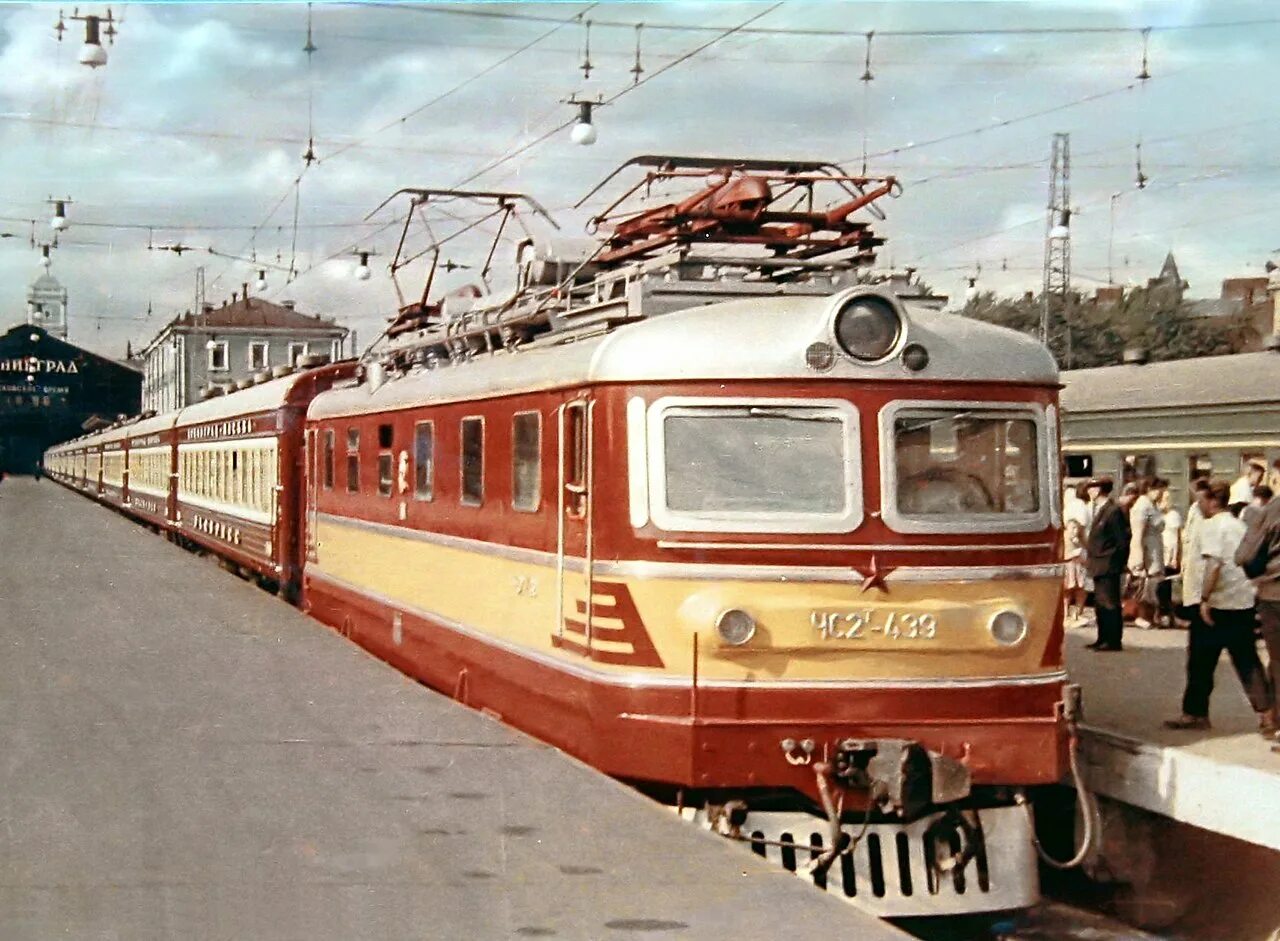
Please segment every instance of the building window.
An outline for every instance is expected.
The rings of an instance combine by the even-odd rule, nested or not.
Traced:
[[[348,492],[354,493],[359,491],[359,430],[354,428],[349,428],[347,435],[346,487]]]
[[[537,511],[540,501],[541,433],[541,415],[537,412],[521,412],[513,417],[513,498],[512,505],[516,510]]]
[[[255,370],[265,369],[268,365],[268,343],[265,341],[250,341],[248,349],[248,365],[250,369]]]
[[[390,497],[393,487],[393,459],[391,454],[380,454],[378,458],[378,473],[379,477],[378,490],[380,495]]]
[[[415,456],[415,498],[421,500],[431,500],[433,496],[433,436],[434,424],[430,421],[415,424],[414,452]]]
[[[212,371],[224,371],[228,369],[228,341],[210,341],[207,347],[208,357],[208,369]]]
[[[331,342],[331,361],[336,362],[342,359],[342,339],[336,339]]]
[[[331,429],[324,432],[323,485],[326,490],[332,490],[334,486],[335,474],[335,432]]]
[[[483,419],[479,417],[469,417],[461,420],[461,480],[462,488],[461,501],[463,505],[478,506],[483,502],[484,490],[484,477],[483,456],[484,430]]]
[[[387,450],[393,448],[394,434],[394,429],[392,424],[382,424],[378,426],[378,444],[380,449]]]
[[[291,366],[297,366],[301,358],[306,355],[307,347],[305,343],[290,343],[288,347],[288,364]]]

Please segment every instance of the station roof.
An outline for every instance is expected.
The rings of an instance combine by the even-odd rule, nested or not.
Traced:
[[[1124,365],[1065,371],[1060,375],[1064,385],[1061,402],[1064,413],[1106,412],[1127,410],[1185,408],[1203,405],[1243,404],[1280,401],[1280,353],[1264,351],[1221,356],[1203,357],[1141,365]]]

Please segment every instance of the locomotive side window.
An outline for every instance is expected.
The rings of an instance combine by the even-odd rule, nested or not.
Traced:
[[[1188,478],[1191,483],[1199,479],[1207,479],[1213,476],[1213,466],[1209,454],[1193,454],[1188,456]]]
[[[434,443],[434,424],[431,420],[415,424],[414,450],[415,470],[415,498],[421,500],[429,500],[433,499]]]
[[[541,478],[541,415],[537,412],[521,412],[514,415],[512,429],[513,483],[513,507],[518,510],[533,512],[537,510],[540,502]]]
[[[1044,421],[1030,409],[1000,409],[965,403],[947,404],[902,403],[888,407],[882,420],[890,434],[881,435],[887,446],[881,460],[885,478],[885,519],[898,531],[1030,531],[1049,525],[1044,494],[1046,482]]]
[[[813,533],[854,531],[863,519],[858,414],[848,401],[777,398],[763,399],[697,399],[680,397],[659,400],[651,406],[648,419],[649,485],[652,520],[663,529],[681,531]]]
[[[349,428],[347,434],[346,488],[349,493],[359,492],[359,429]]]
[[[330,428],[324,432],[323,456],[323,485],[326,490],[334,489],[335,473],[335,432]]]
[[[461,420],[461,504],[471,506],[479,506],[483,502],[484,492],[484,430],[483,419],[479,417],[469,417]]]

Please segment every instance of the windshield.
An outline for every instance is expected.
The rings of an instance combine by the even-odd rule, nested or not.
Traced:
[[[910,410],[897,413],[893,425],[893,450],[897,514],[909,517],[937,518],[1036,514],[1041,510],[1036,421],[1030,416],[947,408]]]
[[[650,435],[657,452],[652,472],[654,521],[664,528],[688,531],[789,532],[849,532],[861,522],[857,413],[849,403],[838,400],[732,400],[711,404],[689,399],[657,404],[650,420]]]

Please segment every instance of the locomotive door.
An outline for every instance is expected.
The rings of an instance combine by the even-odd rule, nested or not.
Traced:
[[[591,649],[592,621],[591,605],[593,548],[592,537],[592,509],[593,449],[592,416],[595,404],[588,399],[577,399],[561,405],[557,412],[558,469],[557,577],[556,623],[553,638],[553,645],[588,655]]]
[[[308,429],[305,434],[306,454],[306,471],[305,504],[303,524],[304,528],[304,559],[311,562],[318,561],[316,528],[317,524],[317,491],[321,470],[321,454],[315,429]]]

